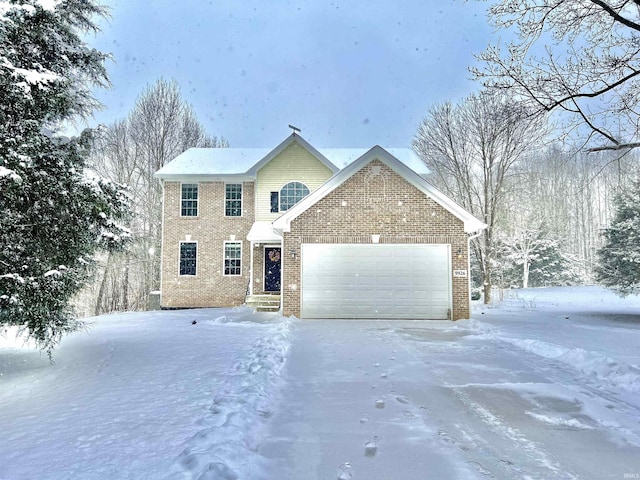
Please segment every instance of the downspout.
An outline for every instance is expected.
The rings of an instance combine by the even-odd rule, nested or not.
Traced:
[[[160,179],[162,190],[162,209],[161,232],[160,259],[159,285],[158,287],[160,291],[160,309],[162,309],[163,303],[163,272],[164,256],[165,244],[164,240],[165,226],[165,212],[166,208],[165,185],[165,181],[162,179]]]
[[[249,277],[250,281],[249,286],[249,296],[253,296],[253,286],[254,280],[253,276],[254,274],[254,250],[255,246],[253,241],[250,241],[250,266]]]
[[[281,316],[283,314],[284,296],[285,291],[284,278],[284,272],[286,264],[285,257],[286,257],[285,253],[284,244],[284,238],[283,235],[280,242],[281,248],[281,254],[280,259],[281,257],[280,281],[280,308],[279,312]]]

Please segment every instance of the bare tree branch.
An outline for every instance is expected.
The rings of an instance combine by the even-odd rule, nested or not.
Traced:
[[[512,96],[523,100],[536,112],[565,112],[566,128],[584,136],[587,129],[613,144],[631,145],[640,133],[640,120],[637,113],[640,101],[640,51],[638,47],[640,40],[640,0],[626,1],[588,0],[497,0],[489,9],[489,18],[496,27],[513,31],[518,39],[504,48],[492,46],[478,56],[482,66],[471,68],[472,74],[488,88],[509,91]],[[609,125],[612,118],[618,121],[618,132],[613,135]],[[573,130],[571,123],[580,127]]]

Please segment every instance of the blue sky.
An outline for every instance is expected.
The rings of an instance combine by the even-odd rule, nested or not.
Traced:
[[[300,127],[304,137],[317,147],[369,147],[377,144],[396,147],[408,147],[419,123],[432,105],[448,99],[457,101],[480,87],[469,78],[468,66],[475,62],[473,54],[481,52],[492,39],[492,30],[486,22],[486,2],[419,0],[310,0],[304,1],[238,0],[155,0],[151,3],[128,0],[105,0],[111,11],[112,19],[101,23],[102,32],[88,40],[91,45],[114,56],[108,67],[113,89],[95,92],[106,108],[95,115],[95,122],[108,123],[126,116],[145,87],[161,77],[178,80],[185,100],[191,104],[210,134],[225,136],[236,147],[273,147],[290,133],[288,123]]]

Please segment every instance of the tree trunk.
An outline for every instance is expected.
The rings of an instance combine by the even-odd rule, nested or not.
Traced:
[[[492,237],[492,227],[489,227],[485,232],[483,237],[484,247],[484,256],[482,264],[482,270],[484,294],[484,304],[490,304],[492,300],[492,296],[491,292],[492,286],[492,272],[491,259]]]
[[[523,288],[528,288],[529,270],[530,265],[529,264],[529,260],[525,258],[525,260],[523,264],[523,277],[522,281],[523,285]]]
[[[492,286],[490,282],[488,282],[485,278],[484,285],[484,304],[490,304],[492,299],[491,290]]]
[[[122,287],[123,301],[123,310],[128,312],[129,306],[128,296],[129,284],[129,268],[128,264],[124,267]],[[128,254],[125,258],[125,261],[128,263],[129,257]]]
[[[100,315],[102,312],[101,308],[103,300],[106,287],[107,280],[109,272],[111,259],[111,255],[112,254],[108,253],[104,271],[102,279],[100,285],[97,298],[95,303],[94,314],[96,316]]]

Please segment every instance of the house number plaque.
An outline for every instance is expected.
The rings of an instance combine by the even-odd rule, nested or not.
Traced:
[[[466,278],[467,276],[467,270],[454,270],[453,272],[453,276],[457,278]]]

